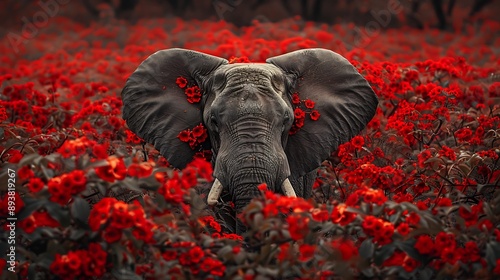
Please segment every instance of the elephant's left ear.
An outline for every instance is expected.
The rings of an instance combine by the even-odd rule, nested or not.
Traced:
[[[301,100],[309,99],[316,103],[314,109],[318,111],[320,115],[316,122],[307,117],[303,126],[295,134],[290,136],[286,147],[286,151],[289,161],[292,174],[303,175],[315,169],[337,149],[340,144],[348,141],[360,132],[373,117],[378,104],[378,100],[370,85],[351,63],[339,54],[325,49],[305,49],[267,59],[267,62],[276,66],[283,71],[289,83],[290,93],[297,92]]]
[[[227,60],[198,52],[175,48],[156,52],[143,61],[135,71],[128,79],[122,91],[123,109],[123,117],[132,131],[153,145],[174,167],[184,168],[192,159],[200,145],[204,145],[204,149],[210,147],[209,140],[201,141],[201,136],[193,140],[191,130],[203,123],[201,95],[204,91],[204,85],[212,74],[220,65],[227,64]],[[198,129],[198,134],[206,138],[202,129]]]

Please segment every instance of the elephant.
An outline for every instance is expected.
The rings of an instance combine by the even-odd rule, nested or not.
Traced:
[[[347,59],[332,51],[320,48],[299,50],[269,58],[265,63],[231,63],[225,59],[199,52],[177,48],[158,51],[145,59],[129,77],[121,93],[123,102],[123,117],[130,129],[147,142],[153,144],[172,166],[182,169],[202,150],[211,150],[214,180],[207,198],[208,205],[216,204],[222,192],[226,193],[238,213],[255,197],[260,195],[259,185],[266,182],[268,190],[289,196],[310,197],[317,170],[338,146],[358,134],[374,116],[378,103],[378,99],[368,82]],[[297,110],[300,101],[306,100],[309,109],[314,104],[315,116],[303,117],[308,108]],[[203,140],[198,143],[193,138],[188,141],[186,136],[195,134]],[[236,225],[236,232],[244,230],[244,225]],[[201,137],[203,131],[208,135]]]

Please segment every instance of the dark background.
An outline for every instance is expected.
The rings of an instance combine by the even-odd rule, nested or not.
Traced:
[[[364,25],[376,19],[374,15],[388,9],[389,5],[398,5],[402,8],[402,12],[394,15],[384,28],[410,26],[418,28],[429,27],[435,27],[455,32],[456,26],[464,22],[477,22],[485,19],[500,20],[500,1],[496,0],[484,1],[488,3],[477,11],[473,11],[474,5],[483,1],[474,0],[411,1],[407,0],[376,1],[358,0],[325,0],[321,1],[311,0],[200,0],[183,1],[163,0],[77,0],[3,0],[0,4],[0,35],[4,35],[8,30],[19,30],[23,25],[23,17],[32,21],[34,14],[42,9],[40,2],[44,3],[55,2],[59,7],[55,16],[69,17],[78,22],[88,24],[94,21],[106,21],[110,18],[125,20],[133,23],[143,18],[153,18],[180,17],[184,19],[215,20],[223,19],[238,26],[249,25],[253,20],[266,21],[277,21],[297,15],[304,19],[318,22],[331,23],[352,22],[358,25]],[[441,12],[436,10],[436,2],[442,6],[441,17],[436,16]],[[450,11],[449,6],[454,6]]]

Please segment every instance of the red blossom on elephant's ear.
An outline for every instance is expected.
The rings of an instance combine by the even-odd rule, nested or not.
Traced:
[[[208,136],[207,131],[203,124],[198,124],[200,125],[196,126],[191,130],[192,129],[187,129],[182,131],[178,134],[177,138],[183,142],[189,143],[190,146],[192,150],[196,150],[202,144],[207,140]]]
[[[310,116],[311,120],[316,121],[319,119],[320,115],[319,111],[315,110],[313,110],[312,112],[311,110]]]
[[[304,104],[306,108],[311,109],[313,109],[315,105],[315,102],[309,99],[308,99],[306,100],[305,100]]]
[[[297,106],[301,104],[300,103],[301,101],[299,96],[298,93],[293,93],[292,96],[292,103]]]
[[[180,132],[177,137],[178,137],[180,141],[185,142],[189,142],[190,136],[190,131],[188,130],[184,130]]]
[[[198,86],[194,86],[186,88],[185,93],[186,94],[188,98],[187,99],[188,102],[194,104],[192,103],[197,103],[201,101],[201,96],[202,98],[201,92]]]
[[[186,87],[188,82],[186,78],[184,77],[179,77],[176,79],[176,83],[180,88],[184,88]]]
[[[294,122],[289,132],[289,135],[294,135],[304,126],[305,122],[305,118],[308,114],[312,121],[316,121],[319,119],[320,115],[319,111],[315,110],[311,110],[315,107],[315,102],[309,99],[303,100],[300,99],[299,93],[296,92],[291,95],[292,99],[291,101],[294,107]]]

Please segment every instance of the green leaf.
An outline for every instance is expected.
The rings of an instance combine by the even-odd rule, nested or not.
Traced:
[[[49,269],[54,259],[54,255],[50,253],[46,252],[41,254],[37,257],[37,262],[38,266],[47,269]]]
[[[42,158],[42,156],[37,153],[26,154],[21,160],[20,159],[19,166],[30,165],[40,158]]]
[[[123,267],[119,268],[113,268],[111,272],[111,274],[117,278],[117,279],[128,280],[142,280],[142,277],[141,277],[130,270],[127,269]]]
[[[87,231],[86,230],[78,229],[73,229],[70,231],[69,238],[70,239],[76,241],[77,241],[84,237],[87,233]]]
[[[393,255],[394,251],[395,251],[396,247],[393,243],[391,243],[381,247],[380,249],[375,252],[374,260],[375,264],[379,266],[382,265],[383,262]]]
[[[416,260],[421,261],[423,260],[422,256],[420,255],[414,247],[414,240],[407,240],[409,241],[399,242],[394,242],[395,245],[401,250],[405,252],[411,257]]]
[[[368,267],[370,268],[367,268],[361,271],[364,276],[371,278],[375,276],[375,273],[373,268],[372,267]]]
[[[494,220],[495,218],[495,214],[494,214],[492,209],[489,203],[488,202],[484,202],[483,204],[483,208],[488,219],[490,220]]]
[[[366,259],[371,259],[375,250],[375,246],[371,239],[365,239],[360,246],[359,251],[360,256]]]
[[[496,265],[496,261],[500,254],[500,243],[495,241],[492,241],[486,244],[486,257],[485,255],[486,261],[487,261],[490,268],[494,268]]]
[[[70,209],[72,217],[77,221],[84,224],[87,224],[89,215],[90,213],[90,206],[87,201],[80,197],[75,197],[72,204]]]
[[[418,270],[418,273],[420,277],[417,279],[430,279],[434,278],[432,277],[434,273],[433,269],[428,266],[427,266],[423,269]]]
[[[452,205],[454,206],[447,207],[444,209],[444,213],[447,217],[448,216],[453,212],[457,210],[460,206],[456,205]]]
[[[45,207],[50,216],[56,220],[60,223],[62,227],[68,227],[70,224],[70,220],[68,211],[60,205],[54,202],[48,201],[45,203]]]
[[[41,208],[41,207],[47,203],[47,200],[43,198],[34,199],[30,197],[27,196],[23,198],[23,202],[25,203],[25,207],[18,213],[17,218],[18,220],[22,220],[28,217],[35,211]]]
[[[412,203],[408,202],[403,202],[399,204],[402,206],[402,210],[410,210],[417,213],[420,212],[420,211],[416,205]]]

